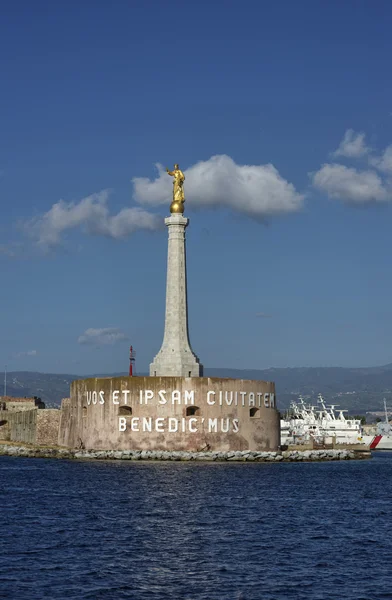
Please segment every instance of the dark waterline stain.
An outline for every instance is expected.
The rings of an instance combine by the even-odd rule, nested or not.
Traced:
[[[139,463],[124,461],[83,462],[0,457],[0,494],[2,517],[0,541],[0,598],[15,600],[67,599],[122,600],[380,600],[392,597],[392,538],[391,534],[392,453],[381,453],[371,460],[297,464]]]

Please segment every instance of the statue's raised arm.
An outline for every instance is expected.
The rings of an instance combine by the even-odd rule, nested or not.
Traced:
[[[184,211],[184,206],[185,198],[183,184],[185,180],[185,176],[183,172],[179,169],[179,165],[175,163],[174,167],[174,171],[170,171],[166,168],[167,173],[174,178],[173,183],[173,199],[170,208],[171,213],[178,213],[182,214]]]

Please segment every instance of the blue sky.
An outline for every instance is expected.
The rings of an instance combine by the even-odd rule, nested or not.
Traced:
[[[391,311],[392,89],[390,73],[392,7],[390,1],[288,1],[111,2],[99,0],[45,2],[3,1],[0,29],[1,91],[0,184],[2,207],[0,251],[2,290],[0,297],[0,365],[7,364],[9,369],[77,373],[126,371],[130,342],[137,350],[137,369],[145,372],[163,340],[167,235],[160,221],[168,214],[171,181],[155,165],[171,166],[177,161],[186,174],[186,198],[189,308],[191,343],[205,366],[251,368],[294,366],[355,366],[391,363],[392,316]]]

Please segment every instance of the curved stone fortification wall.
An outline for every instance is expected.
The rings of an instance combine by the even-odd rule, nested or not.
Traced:
[[[210,378],[152,377],[119,377],[115,378],[97,378],[74,381],[71,386],[71,398],[64,403],[59,435],[59,445],[74,448],[117,450],[135,449],[140,450],[217,450],[221,451],[236,450],[276,450],[280,442],[280,420],[276,405],[274,382]]]

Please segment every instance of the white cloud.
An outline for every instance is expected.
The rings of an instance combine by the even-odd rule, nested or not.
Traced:
[[[345,133],[343,138],[337,150],[332,153],[332,156],[336,157],[341,156],[349,158],[359,158],[366,155],[370,150],[365,143],[365,134],[361,132],[356,132],[352,129],[348,129]]]
[[[38,354],[37,350],[31,350],[27,351],[24,351],[16,353],[15,357],[19,358],[22,357],[30,357],[35,356]]]
[[[302,207],[304,196],[296,192],[293,185],[280,176],[276,168],[272,164],[260,165],[238,165],[228,155],[216,155],[205,161],[200,161],[185,171],[185,197],[192,207],[213,206],[227,207],[254,217],[263,217],[296,211]],[[154,180],[139,177],[133,178],[134,190],[134,199],[142,204],[149,205],[169,204],[172,193],[172,178],[168,176],[161,165],[157,163],[158,175]]]
[[[337,164],[325,164],[315,173],[311,174],[313,185],[320,190],[328,194],[329,197],[345,200],[358,204],[363,204],[376,201],[386,201],[392,199],[392,191],[388,189],[382,179],[375,171],[369,170],[359,171],[356,169]]]
[[[372,157],[369,161],[371,165],[375,167],[379,170],[387,174],[392,174],[392,145],[389,145],[384,151],[381,156],[377,157]]]
[[[105,345],[112,345],[118,342],[127,340],[128,339],[124,332],[123,332],[118,328],[88,328],[83,334],[79,336],[78,341],[79,344],[83,344],[100,346]]]
[[[30,235],[42,249],[49,249],[59,245],[62,240],[62,236],[65,231],[76,228],[80,228],[87,233],[93,235],[101,235],[117,239],[124,238],[136,230],[143,229],[153,230],[160,227],[160,219],[155,215],[147,212],[139,207],[124,208],[115,215],[110,215],[107,203],[110,191],[105,190],[84,198],[78,202],[66,202],[62,200],[52,206],[50,210],[43,215],[24,224]]]

